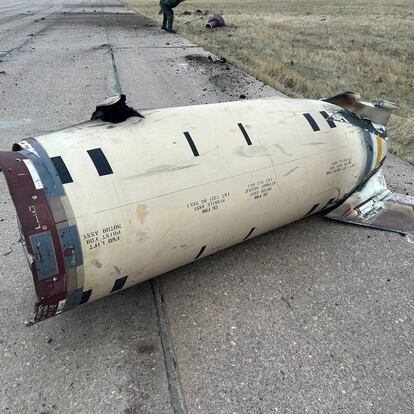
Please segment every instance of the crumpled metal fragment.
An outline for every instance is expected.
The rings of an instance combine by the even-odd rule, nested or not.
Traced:
[[[206,28],[212,29],[218,27],[223,27],[225,26],[225,22],[223,17],[221,15],[217,14],[210,17],[206,26]]]

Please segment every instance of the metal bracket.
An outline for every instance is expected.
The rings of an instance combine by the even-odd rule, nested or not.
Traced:
[[[58,274],[58,270],[54,247],[50,231],[45,232],[30,236],[31,246],[32,244],[33,255],[37,271],[38,278],[42,280],[52,277]]]
[[[78,233],[76,225],[72,225],[64,228],[59,228],[58,231],[60,237],[62,250],[66,268],[69,269],[79,266],[83,264],[83,257]]]

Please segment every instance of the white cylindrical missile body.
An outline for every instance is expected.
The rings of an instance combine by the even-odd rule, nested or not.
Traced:
[[[36,269],[43,272],[42,283],[47,283],[49,288],[38,289],[39,306],[36,318],[40,320],[85,302],[95,300],[122,288],[128,287],[248,239],[337,204],[358,187],[383,161],[386,151],[386,141],[377,134],[385,131],[366,121],[369,126],[352,123],[342,109],[326,102],[283,98],[267,99],[143,111],[144,118],[131,118],[120,124],[92,121],[34,139],[24,140],[15,148],[27,157],[39,157],[46,165],[51,160],[64,191],[46,195],[53,219],[60,235],[65,268],[59,300],[46,300],[46,295],[53,296],[53,271],[42,270],[36,262],[42,259],[33,241],[26,237],[26,245],[32,244],[29,256]],[[30,160],[24,163],[32,168],[31,176],[39,191],[47,191],[43,172]],[[71,229],[72,243],[61,234],[65,229]],[[53,242],[55,254],[60,248]]]

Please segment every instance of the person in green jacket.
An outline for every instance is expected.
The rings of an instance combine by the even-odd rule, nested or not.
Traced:
[[[172,29],[173,22],[174,18],[174,13],[173,9],[185,0],[160,0],[160,3],[159,3],[161,10],[163,14],[163,21],[161,29],[166,31],[170,33],[176,33],[176,31]]]

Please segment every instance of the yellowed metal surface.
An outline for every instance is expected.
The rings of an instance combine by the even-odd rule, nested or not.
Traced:
[[[368,158],[361,129],[345,122],[336,122],[336,128],[331,128],[320,112],[325,111],[329,116],[338,110],[337,106],[322,101],[270,98],[259,100],[145,111],[145,119],[132,118],[119,125],[93,121],[37,138],[50,157],[61,155],[74,181],[64,185],[66,196],[64,203],[68,219],[76,222],[83,250],[83,280],[79,281],[85,291],[92,289],[91,301],[109,294],[117,278],[128,275],[125,288],[240,242],[248,236],[253,237],[321,210],[330,202],[338,202],[358,185],[366,172]],[[113,171],[111,175],[99,176],[86,151],[96,148],[103,151]],[[383,150],[377,144],[372,162],[374,168],[382,158]],[[302,114],[310,113],[320,129],[316,133]],[[200,156],[195,156],[185,136],[185,131],[190,134]],[[238,124],[242,124],[252,144],[248,144]]]

